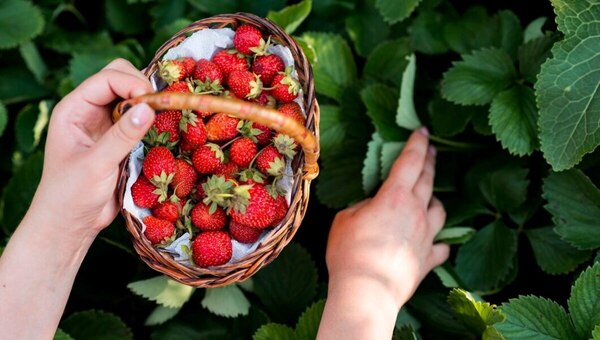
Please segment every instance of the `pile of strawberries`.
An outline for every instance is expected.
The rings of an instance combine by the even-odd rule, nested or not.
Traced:
[[[277,226],[285,217],[289,207],[283,191],[277,183],[285,174],[286,162],[294,157],[298,149],[293,139],[254,122],[241,120],[223,113],[186,110],[159,111],[153,125],[144,140],[147,152],[142,167],[142,172],[131,188],[134,203],[139,207],[151,209],[152,214],[142,219],[146,227],[144,234],[153,245],[163,248],[187,231],[191,236],[191,249],[187,249],[194,264],[201,267],[218,266],[230,261],[232,254],[232,238],[242,243],[255,243],[264,230]],[[216,51],[211,60],[186,58],[164,61],[159,64],[159,75],[168,85],[161,91],[186,92],[233,97],[276,108],[283,115],[288,115],[304,126],[305,118],[299,105],[295,102],[300,86],[279,56],[267,53],[270,37],[265,41],[260,31],[252,26],[243,25],[237,29],[233,40],[235,49]]]

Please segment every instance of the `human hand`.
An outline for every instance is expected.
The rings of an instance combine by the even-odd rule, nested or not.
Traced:
[[[444,262],[448,258],[449,248],[446,244],[433,244],[434,237],[445,224],[445,211],[440,201],[431,195],[435,170],[435,149],[428,146],[427,130],[422,129],[413,133],[393,166],[387,179],[373,198],[365,200],[338,213],[332,225],[328,242],[326,260],[330,278],[330,294],[339,284],[346,291],[352,289],[353,281],[360,285],[362,290],[371,288],[384,292],[378,297],[387,297],[397,311],[412,295],[421,281],[430,270]]]
[[[119,210],[115,193],[119,170],[119,164],[143,136],[152,124],[154,119],[154,111],[144,103],[131,108],[123,118],[113,125],[110,116],[115,100],[122,98],[129,98],[153,92],[152,86],[143,74],[125,59],[116,59],[102,70],[85,81],[57,104],[53,111],[47,137],[42,178],[28,214],[42,214],[51,219],[60,218],[61,225],[80,236],[90,235],[94,236],[115,218]]]

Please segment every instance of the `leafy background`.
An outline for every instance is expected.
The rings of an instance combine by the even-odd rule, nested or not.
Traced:
[[[308,213],[296,237],[279,258],[248,281],[218,289],[194,289],[176,283],[150,270],[137,258],[120,217],[100,235],[83,264],[55,339],[133,338],[176,339],[195,338],[313,339],[316,331],[326,295],[325,247],[329,226],[336,211],[375,192],[412,129],[426,124],[439,151],[435,189],[448,211],[447,225],[437,239],[454,245],[451,259],[428,277],[398,317],[395,338],[513,338],[600,339],[600,264],[600,197],[599,184],[600,103],[596,98],[600,81],[600,20],[600,6],[589,0],[533,0],[524,8],[522,1],[376,0],[266,1],[228,0],[107,0],[90,2],[62,0],[0,0],[0,251],[26,211],[40,177],[46,128],[55,102],[115,57],[124,57],[142,69],[159,46],[173,34],[195,20],[215,14],[244,11],[271,18],[295,36],[312,62],[321,113],[322,172],[315,184]]]

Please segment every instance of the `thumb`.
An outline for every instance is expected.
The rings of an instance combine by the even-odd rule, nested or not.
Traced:
[[[144,136],[153,123],[155,116],[154,110],[145,103],[141,103],[134,106],[125,113],[120,120],[111,127],[100,139],[96,144],[93,151],[94,159],[102,161],[96,164],[102,164],[107,166],[112,169],[116,166],[129,154],[132,149]]]

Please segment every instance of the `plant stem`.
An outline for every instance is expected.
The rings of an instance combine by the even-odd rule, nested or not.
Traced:
[[[487,148],[485,146],[478,144],[459,142],[447,139],[433,135],[429,135],[429,139],[440,144],[444,145],[458,149],[467,150],[474,150]]]

